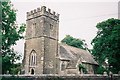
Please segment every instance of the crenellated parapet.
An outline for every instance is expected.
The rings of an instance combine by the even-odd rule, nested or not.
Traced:
[[[52,9],[47,8],[46,10],[46,6],[41,6],[43,7],[39,8],[33,10],[29,12],[27,12],[27,20],[28,20],[41,16],[46,16],[51,18],[55,20],[59,20],[59,14],[53,11],[50,10]]]

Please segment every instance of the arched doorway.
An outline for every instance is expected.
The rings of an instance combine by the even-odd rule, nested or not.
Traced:
[[[33,76],[34,72],[34,69],[31,69],[31,73]]]

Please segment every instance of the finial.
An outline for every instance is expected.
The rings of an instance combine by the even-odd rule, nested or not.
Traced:
[[[51,9],[48,8],[48,12],[51,13]]]
[[[29,12],[27,12],[27,16],[29,16]]]
[[[29,13],[33,14],[33,10]]]
[[[59,17],[60,13],[59,15],[58,12],[56,16]]]
[[[55,15],[55,11],[53,11],[53,15]]]
[[[40,10],[40,8],[37,8],[37,12],[41,11]]]
[[[46,6],[42,6],[41,8],[42,9],[40,10],[45,12],[46,10]]]
[[[38,12],[36,11],[38,10],[34,9],[34,13]]]

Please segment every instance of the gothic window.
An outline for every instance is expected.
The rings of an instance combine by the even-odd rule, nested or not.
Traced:
[[[50,24],[50,29],[53,30],[53,26],[54,25]]]
[[[37,62],[36,57],[36,52],[33,50],[30,55],[30,66],[36,66],[36,60]]]
[[[51,25],[50,23],[50,36],[53,37],[54,37],[56,32],[55,33],[55,28],[52,23]]]

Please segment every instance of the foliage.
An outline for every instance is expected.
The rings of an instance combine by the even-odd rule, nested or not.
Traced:
[[[84,68],[86,67],[81,64],[79,64],[78,66],[79,68],[79,70],[80,72],[82,69],[83,73],[87,74],[85,73],[88,73],[86,68]]]
[[[107,72],[107,71],[104,67],[103,68],[101,64],[97,69],[97,73],[102,74],[104,73],[102,72]]]
[[[106,69],[108,69],[108,71],[112,71],[114,73],[118,73],[119,70],[120,72],[120,57],[119,59],[120,53],[120,21],[119,19],[115,19],[111,18],[112,19],[109,19],[100,23],[98,23],[96,27],[97,27],[98,30],[97,35],[92,41],[93,48],[92,53],[95,57],[95,58],[98,62],[100,65],[101,67],[104,62],[105,64],[105,61],[108,61],[108,66],[106,66]]]
[[[73,36],[67,35],[66,36],[61,42],[71,46],[76,47],[81,49],[88,50],[87,46],[86,48],[87,44],[85,42],[85,40],[81,40],[76,38],[71,37]]]
[[[9,74],[16,74],[20,73],[21,69],[21,63],[16,63],[16,65],[15,63],[11,69],[11,73]]]
[[[16,52],[10,47],[16,44],[16,41],[23,38],[23,33],[25,30],[25,24],[21,24],[21,26],[18,26],[16,23],[16,11],[13,7],[10,1],[9,0],[6,2],[2,2],[2,36],[1,35],[0,37],[2,37],[2,49],[1,48],[2,54],[2,72],[3,74],[7,73],[7,71],[11,72],[12,71],[11,68],[13,68],[14,64],[16,61],[16,60],[20,59],[20,56],[16,53],[18,52]]]

